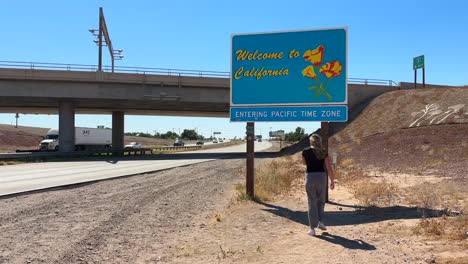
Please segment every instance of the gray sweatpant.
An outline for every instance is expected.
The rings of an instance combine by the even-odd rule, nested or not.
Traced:
[[[306,173],[305,188],[307,193],[308,199],[308,215],[310,228],[313,229],[317,227],[319,221],[323,221],[324,208],[326,200],[326,190],[327,186],[326,179],[327,176],[325,172],[314,172],[310,173]]]

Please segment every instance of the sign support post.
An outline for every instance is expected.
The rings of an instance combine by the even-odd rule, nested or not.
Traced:
[[[414,89],[418,88],[417,87],[416,84],[417,86],[417,71],[418,70],[414,69]]]
[[[422,75],[423,73],[422,78],[423,84],[423,88],[425,88],[425,67],[423,67],[422,70]]]
[[[254,129],[254,122],[247,122],[247,153],[246,174],[246,192],[248,196],[252,199],[254,199],[254,140],[255,136]]]
[[[329,130],[329,123],[327,122],[321,122],[321,132],[322,142],[322,146],[328,154],[328,148]],[[326,183],[326,187],[327,185],[325,196],[326,194],[326,202],[329,202],[329,190],[328,192],[329,180],[328,173],[327,171]]]
[[[423,68],[422,69],[422,78],[423,88],[425,88],[425,66],[424,55],[422,55],[420,56],[414,57],[413,60],[414,78],[414,87],[416,90],[417,80],[417,69]]]
[[[19,113],[16,113],[15,117],[16,119],[16,123],[15,128],[18,128],[18,123]]]

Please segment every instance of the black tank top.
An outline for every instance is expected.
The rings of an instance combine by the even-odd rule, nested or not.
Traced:
[[[306,162],[307,168],[306,172],[323,172],[325,171],[324,166],[324,159],[318,159],[315,155],[312,148],[307,148],[303,150],[302,155],[304,158]]]

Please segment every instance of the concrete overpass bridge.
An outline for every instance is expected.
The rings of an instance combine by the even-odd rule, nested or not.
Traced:
[[[183,116],[229,117],[230,93],[229,72],[202,71],[135,67],[116,67],[114,74],[106,67],[101,71],[97,71],[97,66],[91,65],[35,63],[0,61],[0,113],[42,114],[59,114],[60,151],[68,152],[74,150],[74,114],[112,114],[112,144],[115,151],[122,150],[124,143],[124,115],[160,115]],[[350,110],[362,102],[386,92],[398,89],[398,85],[391,81],[348,78],[348,105]]]

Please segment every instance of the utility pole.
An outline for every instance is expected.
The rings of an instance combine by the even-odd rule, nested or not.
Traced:
[[[99,23],[98,42],[99,51],[98,60],[98,71],[101,72],[102,72],[102,49],[103,43],[102,39],[103,35],[103,22],[104,18],[103,11],[102,7],[100,7],[99,12]]]
[[[98,71],[102,73],[102,50],[103,46],[107,46],[109,50],[110,55],[112,64],[112,74],[114,71],[114,60],[121,60],[124,58],[122,49],[115,50],[112,45],[112,44],[107,27],[102,7],[99,8],[99,30],[93,29],[88,29],[92,34],[98,38],[94,41],[98,46],[99,53],[98,56]],[[94,33],[98,30],[98,34]]]

